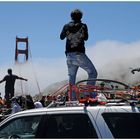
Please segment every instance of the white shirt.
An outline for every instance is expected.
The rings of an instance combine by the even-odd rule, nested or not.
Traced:
[[[12,108],[12,114],[16,113],[22,110],[20,105],[15,101],[14,103],[13,101]]]
[[[41,102],[38,101],[34,103],[36,109],[37,108],[42,108],[43,106]]]

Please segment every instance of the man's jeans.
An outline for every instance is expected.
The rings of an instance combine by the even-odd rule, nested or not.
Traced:
[[[85,70],[88,74],[88,79],[91,80],[89,79],[93,79],[97,78],[97,72],[93,64],[87,56],[86,54],[77,52],[70,52],[72,53],[67,53],[67,64],[68,68],[69,82],[71,85],[75,85],[76,79],[76,75],[79,67],[80,67]],[[86,83],[89,84],[94,85],[95,83],[94,81],[90,81]],[[74,93],[72,96],[73,100],[77,99],[76,98],[76,96]]]

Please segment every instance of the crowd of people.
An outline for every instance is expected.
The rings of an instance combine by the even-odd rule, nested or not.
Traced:
[[[47,96],[42,95],[41,99],[33,99],[35,98],[30,95],[27,95],[15,96],[10,99],[8,105],[5,98],[2,98],[0,95],[0,113],[3,114],[5,113],[7,116],[7,114],[9,115],[10,114],[17,113],[17,112],[29,109],[40,108],[46,107],[52,102],[58,101],[59,102],[64,101],[68,101],[68,97],[67,99],[66,96],[60,94],[56,96],[52,95],[45,95]]]
[[[10,67],[7,71],[8,74],[4,76],[4,77],[1,81],[0,79],[0,83],[5,82],[5,94],[3,98],[2,97],[0,93],[0,112],[1,114],[5,114],[7,115],[15,113],[23,110],[36,108],[40,108],[47,107],[51,102],[56,101],[62,101],[67,100],[65,96],[59,95],[60,96],[49,95],[43,96],[42,94],[42,97],[38,97],[38,99],[36,99],[30,95],[25,95],[15,96],[15,81],[19,79],[19,80],[23,80],[28,81],[26,78],[20,77],[12,73],[12,69]]]

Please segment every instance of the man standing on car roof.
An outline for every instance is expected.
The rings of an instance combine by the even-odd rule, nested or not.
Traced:
[[[66,49],[65,54],[66,52],[68,71],[69,79],[69,83],[73,88],[75,85],[76,79],[76,75],[79,67],[80,67],[85,70],[88,74],[88,79],[93,79],[97,78],[97,72],[93,64],[90,59],[89,59],[85,53],[85,45],[84,41],[88,40],[88,30],[87,25],[81,22],[81,21],[83,14],[79,9],[75,9],[75,10],[71,12],[71,17],[72,21],[67,24],[65,24],[60,35],[60,39],[62,40],[66,38]],[[73,89],[72,94],[72,100],[77,100],[75,91]],[[95,82],[89,82],[86,84],[95,84]]]

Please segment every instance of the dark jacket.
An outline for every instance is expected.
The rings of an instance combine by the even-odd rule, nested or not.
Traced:
[[[70,52],[78,52],[85,53],[85,45],[84,40],[85,42],[88,38],[88,29],[86,24],[79,22],[74,22],[72,21],[67,24],[65,24],[60,35],[60,39],[62,40],[66,38],[66,48],[65,52],[66,54]],[[82,31],[82,38],[81,43],[77,46],[79,47],[76,47],[72,48],[69,41],[67,37],[68,35],[68,34],[77,32],[82,26],[83,33]]]

